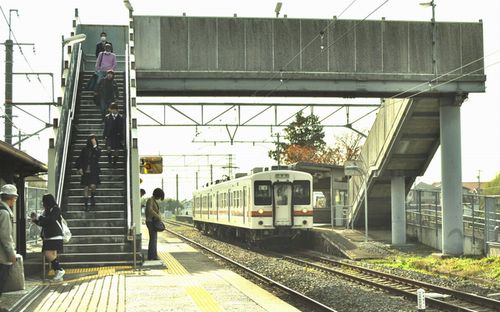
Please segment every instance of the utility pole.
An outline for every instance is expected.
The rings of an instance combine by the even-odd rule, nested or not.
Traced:
[[[176,205],[176,215],[178,215],[178,211],[179,195],[177,194],[179,194],[178,190],[179,192],[179,185],[178,180],[179,182],[179,177],[177,173],[176,176],[176,202],[177,200]]]
[[[198,184],[199,186],[198,181],[198,177],[199,173],[200,172],[196,171],[196,190],[198,190]]]
[[[11,13],[14,12],[19,16],[17,9],[10,9],[9,12],[8,29],[9,27],[9,37],[4,44],[6,49],[5,56],[5,101],[4,106],[5,114],[4,118],[5,118],[4,126],[5,126],[4,132],[5,142],[12,145],[12,140],[13,116],[12,112],[13,82],[13,48],[14,44],[11,38],[12,32]],[[24,45],[35,45],[30,43],[15,43],[19,46]]]
[[[481,170],[478,170],[478,177],[477,175],[478,183],[478,187],[477,192],[479,196],[481,193],[481,180],[480,178]]]
[[[213,181],[213,166],[214,165],[210,164],[210,182],[212,185]]]
[[[13,42],[10,38],[11,33],[10,18],[10,13],[9,16],[9,39],[5,41],[6,54],[5,57],[5,120],[5,131],[4,129],[5,143],[12,144],[12,107],[12,85],[13,73],[12,75],[13,67]]]
[[[280,133],[277,133],[277,157],[278,163],[278,167],[279,169],[281,165],[279,164],[281,163],[280,158],[281,158],[280,151]]]

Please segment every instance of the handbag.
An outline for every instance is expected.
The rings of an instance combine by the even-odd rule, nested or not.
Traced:
[[[87,83],[85,87],[85,90],[88,91],[95,91],[97,86],[98,77],[97,73],[94,73]]]
[[[71,240],[72,234],[69,228],[65,219],[61,216],[61,224],[60,222],[56,220],[57,224],[58,224],[62,231],[63,241],[64,243],[68,243]]]
[[[4,280],[3,292],[9,292],[13,291],[24,290],[25,288],[24,268],[23,263],[23,257],[17,253],[16,258],[16,263],[10,266],[7,272],[5,282]]]
[[[155,229],[157,232],[161,232],[165,230],[165,224],[160,220],[154,220],[153,223],[153,225]]]

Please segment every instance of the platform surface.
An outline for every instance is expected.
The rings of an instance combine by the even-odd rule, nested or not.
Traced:
[[[160,232],[158,246],[160,261],[147,261],[139,271],[127,266],[77,269],[67,269],[65,281],[57,283],[39,282],[35,289],[37,293],[30,303],[25,304],[20,311],[79,311],[212,311],[299,311],[293,307],[239,275],[224,268],[190,246],[167,234]],[[147,234],[144,242],[147,247]]]

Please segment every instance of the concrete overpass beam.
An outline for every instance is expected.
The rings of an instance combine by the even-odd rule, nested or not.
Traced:
[[[399,176],[391,177],[391,212],[392,234],[392,245],[401,245],[406,243],[406,226],[405,203],[405,181],[404,177]]]
[[[461,157],[461,138],[460,115],[460,108],[463,98],[458,97],[454,98],[440,98],[441,165],[442,183],[442,251],[444,254],[457,255],[463,254],[463,217],[462,194]]]

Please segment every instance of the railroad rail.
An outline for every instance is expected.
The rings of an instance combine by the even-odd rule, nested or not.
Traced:
[[[267,283],[278,288],[287,293],[311,305],[315,308],[319,310],[324,311],[336,312],[336,310],[321,303],[299,292],[265,276],[231,259],[195,241],[167,228],[166,231],[199,248],[206,251],[246,272],[261,280],[265,281]],[[168,220],[167,222],[175,224],[180,222]]]
[[[316,269],[362,284],[400,295],[415,301],[417,300],[416,291],[421,288],[425,290],[427,294],[432,296],[426,296],[426,303],[434,307],[451,311],[485,311],[500,311],[500,301],[494,299],[455,290],[448,288],[413,280],[387,273],[377,271],[356,265],[323,257],[307,255],[305,257],[315,262],[308,261],[300,258],[286,255],[281,256],[285,260]]]

